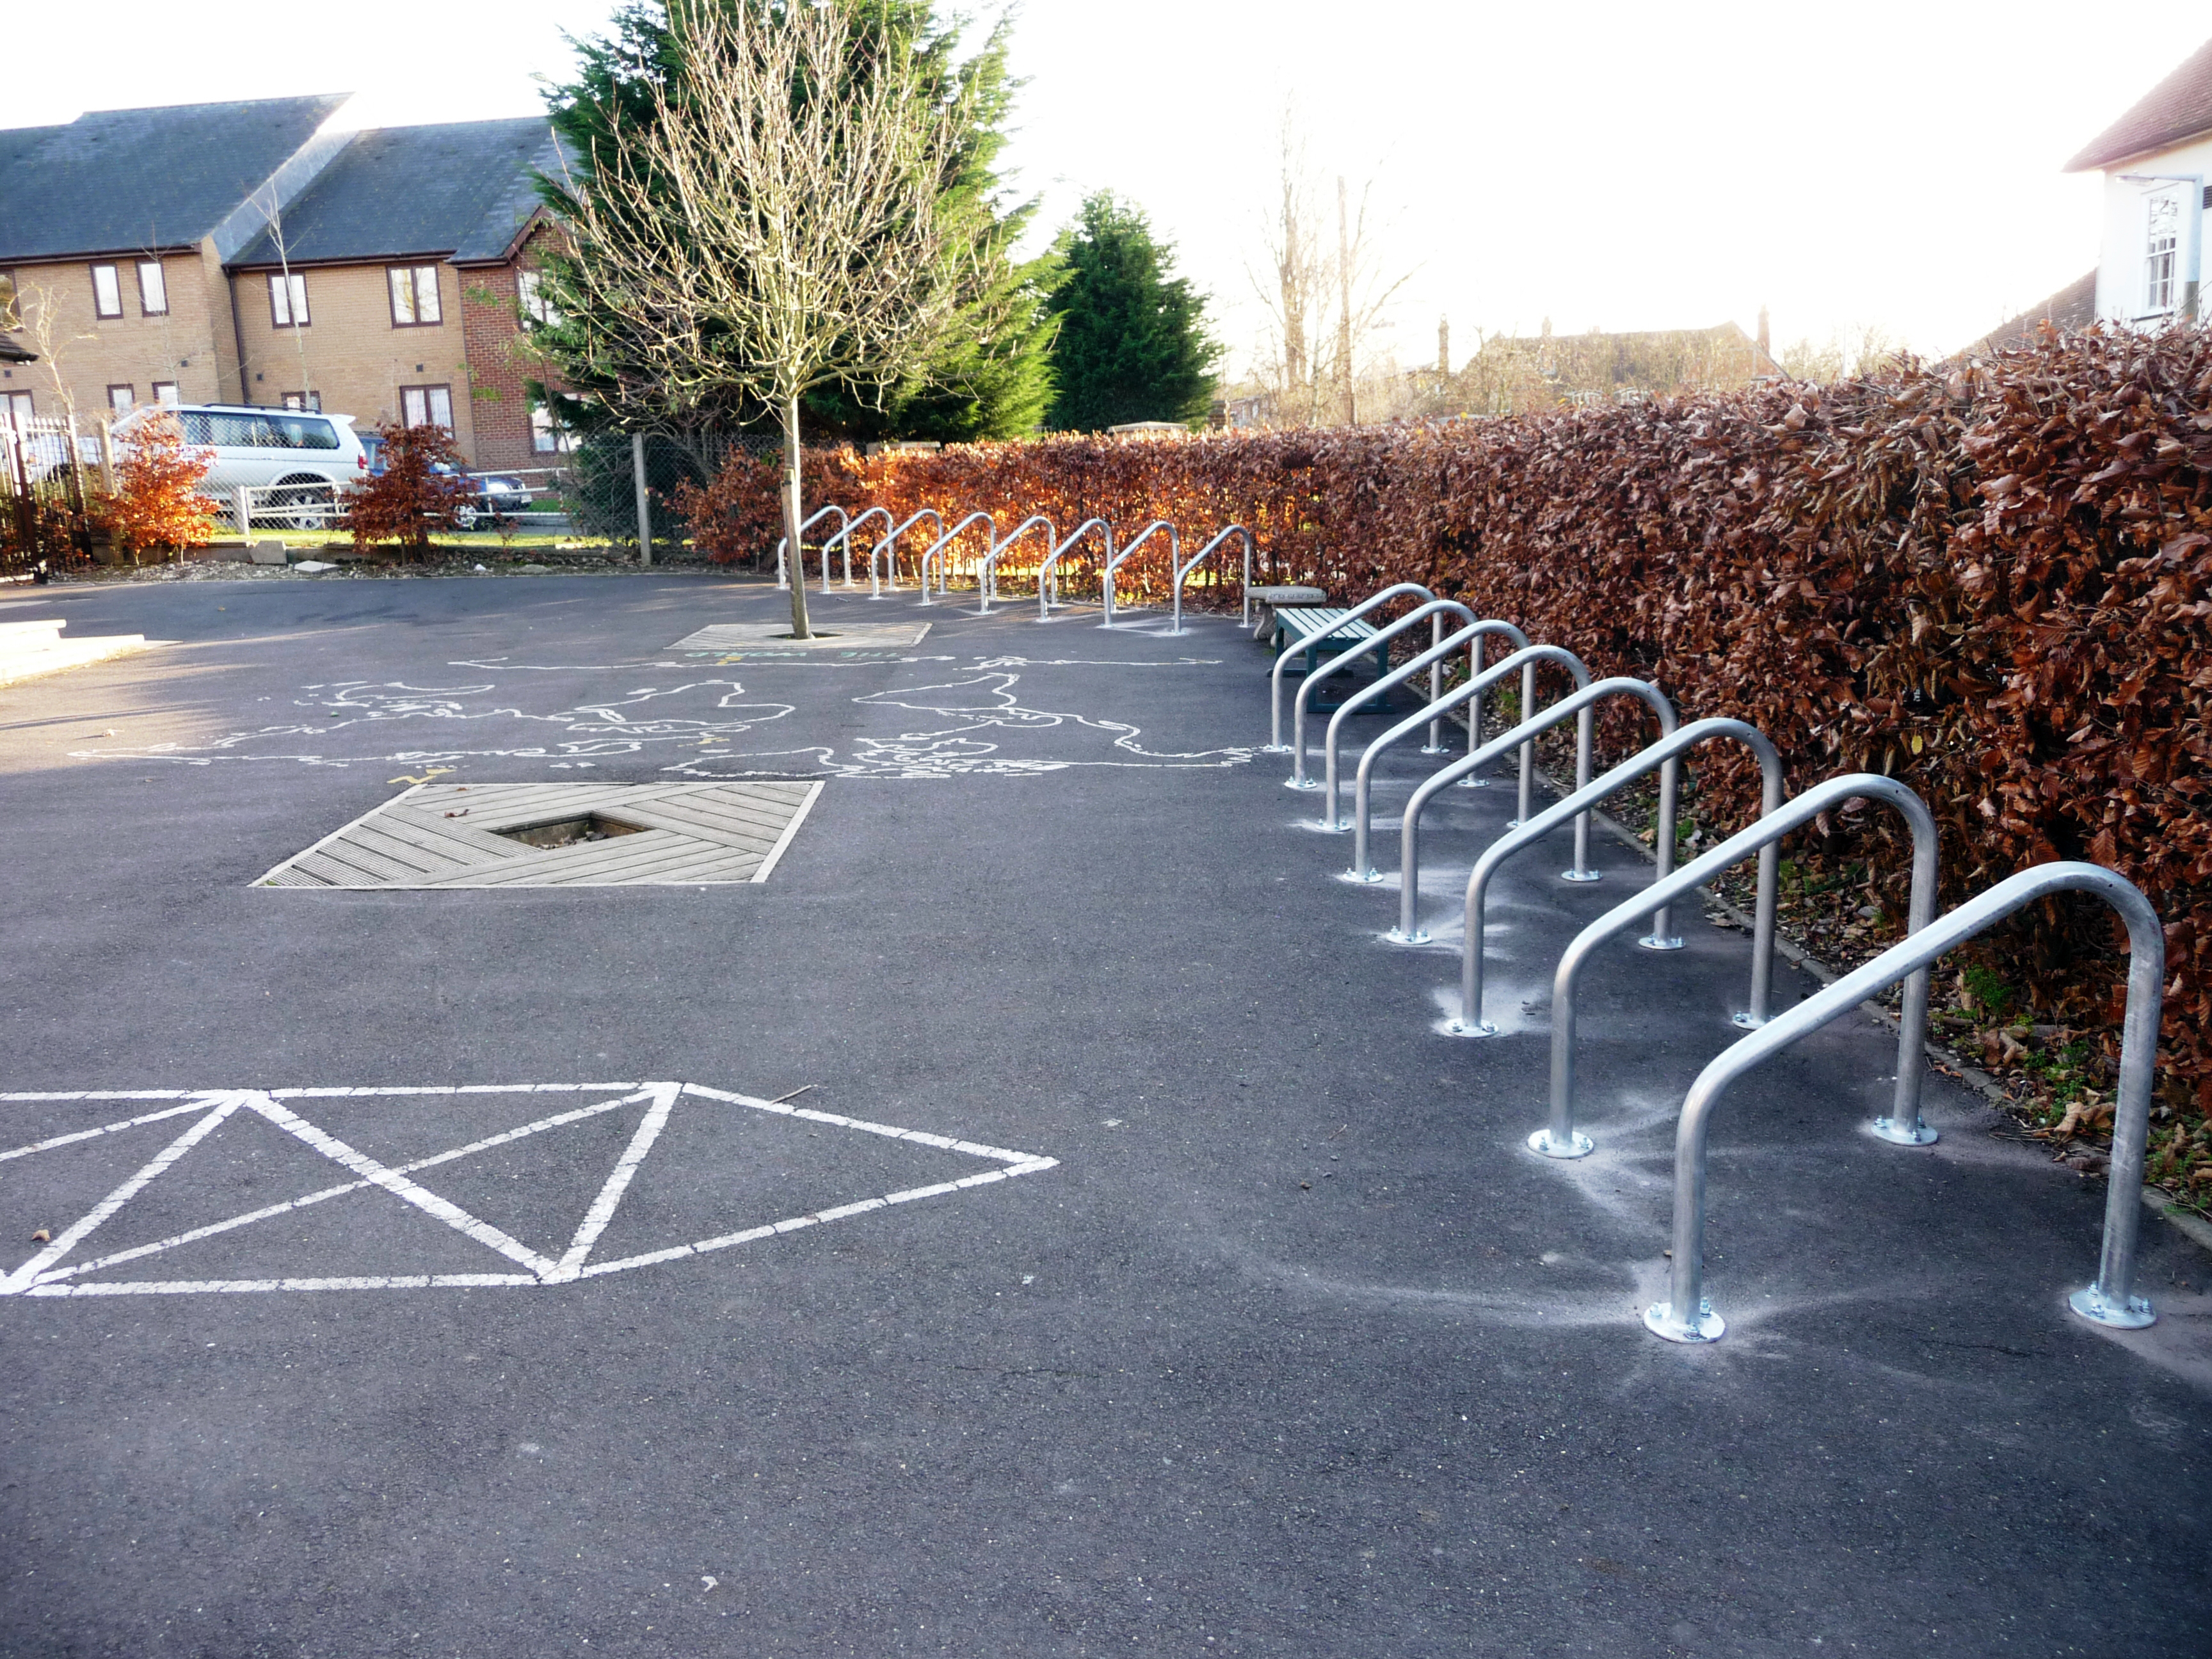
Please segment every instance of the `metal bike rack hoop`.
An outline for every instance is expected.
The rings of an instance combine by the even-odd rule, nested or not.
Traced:
[[[1100,574],[1103,610],[1103,628],[1113,628],[1115,607],[1113,574],[1119,565],[1137,551],[1155,532],[1165,530],[1170,544],[1170,561],[1171,569],[1179,561],[1179,533],[1176,526],[1170,521],[1155,520],[1143,527],[1133,539],[1102,565]]]
[[[1281,707],[1284,667],[1296,653],[1295,647],[1279,652],[1271,667],[1271,739],[1261,752],[1289,753],[1289,746],[1281,740]],[[1356,621],[1393,599],[1404,595],[1418,595],[1424,601],[1436,597],[1430,589],[1418,583],[1402,582],[1388,586],[1346,611],[1340,624]]]
[[[1504,734],[1437,771],[1416,787],[1401,817],[1401,884],[1419,890],[1419,823],[1427,804],[1437,793],[1492,759],[1517,746],[1522,753],[1521,814],[1509,827],[1516,827],[1532,817],[1534,735],[1558,720],[1531,714]],[[1564,647],[1542,645],[1526,647],[1472,679],[1462,690],[1495,684],[1517,669],[1522,676],[1522,705],[1524,711],[1534,704],[1535,669],[1541,662],[1553,662],[1565,669],[1575,681],[1577,696],[1592,684],[1587,666]],[[1587,744],[1578,743],[1578,774],[1587,775]]]
[[[1362,882],[1380,881],[1382,873],[1371,866],[1368,850],[1371,816],[1371,768],[1380,754],[1423,724],[1434,721],[1463,702],[1479,707],[1485,692],[1517,663],[1522,672],[1525,693],[1533,698],[1533,678],[1536,660],[1549,659],[1524,659],[1527,647],[1493,669],[1470,668],[1469,678],[1443,696],[1426,705],[1376,738],[1364,750],[1356,773],[1354,815],[1355,853],[1350,877]],[[1504,632],[1518,638],[1521,631],[1510,624],[1487,619],[1461,631],[1461,637],[1474,634],[1470,651],[1471,665],[1487,632]],[[1449,781],[1464,784],[1467,765],[1455,764]],[[1532,737],[1522,741],[1524,752],[1533,745]],[[1587,671],[1582,671],[1578,684],[1587,684]],[[1534,717],[1515,731],[1530,729]],[[1480,763],[1471,752],[1468,765]],[[1577,671],[1582,667],[1564,653]],[[1441,752],[1425,748],[1424,753]],[[1425,805],[1428,793],[1419,796]]]
[[[1484,716],[1485,693],[1478,689],[1468,700],[1467,752],[1471,755],[1480,746]],[[1521,801],[1522,817],[1527,817],[1533,780],[1534,744],[1524,746]],[[1479,639],[1470,654],[1470,679],[1480,677],[1484,668],[1483,644]],[[1487,787],[1488,781],[1472,769],[1455,780],[1457,787],[1467,788]],[[1502,628],[1516,648],[1525,648],[1530,643],[1523,631],[1506,623]],[[1525,704],[1533,698],[1533,668],[1524,678],[1523,717],[1530,712]],[[1433,728],[1428,752],[1443,752]]]
[[[1304,769],[1305,724],[1311,696],[1322,681],[1352,666],[1352,660],[1380,647],[1387,662],[1388,641],[1424,618],[1431,619],[1432,641],[1440,637],[1443,617],[1448,613],[1455,613],[1469,624],[1478,620],[1466,605],[1455,600],[1431,599],[1417,605],[1411,611],[1375,632],[1358,650],[1342,653],[1304,676],[1293,702],[1293,773],[1285,787],[1297,789],[1316,789],[1323,786],[1306,779]]]
[[[806,531],[829,515],[836,514],[842,523],[849,523],[849,516],[841,506],[832,504],[819,507],[799,525],[799,532],[802,543],[798,561],[799,579],[803,581],[803,538]],[[779,540],[777,546],[777,589],[785,591],[790,585],[787,572],[787,556],[791,538],[786,536]],[[827,555],[825,544],[825,573]]]
[[[1568,799],[1580,802],[1589,787],[1595,705],[1608,697],[1626,696],[1644,702],[1658,718],[1663,738],[1676,731],[1676,716],[1670,702],[1654,685],[1626,677],[1614,677],[1586,684],[1495,740],[1495,748],[1507,747],[1516,737],[1525,744],[1545,730],[1573,716],[1577,722],[1577,787]],[[1412,829],[1401,831],[1401,897],[1399,925],[1385,936],[1398,944],[1422,944],[1428,936],[1417,927],[1414,915],[1419,890],[1418,811],[1410,799],[1407,817]],[[1590,805],[1582,805],[1565,814],[1557,810],[1510,826],[1509,838],[1522,837],[1538,820],[1550,827],[1571,817],[1575,827],[1573,863],[1560,878],[1585,884],[1601,880],[1601,873],[1589,868]],[[1664,776],[1661,809],[1670,831],[1674,811],[1674,774],[1670,766]],[[1421,808],[1449,779],[1440,774],[1426,793],[1416,793]],[[1663,907],[1654,915],[1654,937],[1666,938],[1667,914]],[[1475,756],[1455,763],[1461,767],[1480,763]]]
[[[890,532],[870,552],[871,599],[882,597],[877,585],[877,559],[878,555],[886,555],[885,569],[886,584],[891,592],[896,592],[896,544],[908,529],[924,517],[933,520],[939,535],[944,532],[943,517],[933,508],[924,507],[911,514]]]
[[[1448,637],[1437,637],[1430,647],[1397,668],[1384,674],[1349,696],[1333,713],[1324,737],[1324,786],[1327,794],[1326,827],[1335,831],[1349,827],[1339,816],[1338,757],[1340,726],[1351,714],[1371,701],[1378,700],[1425,667],[1431,669],[1432,687],[1443,662],[1467,646],[1471,653],[1484,634],[1493,630],[1490,620],[1471,618]],[[1441,720],[1442,696],[1432,691],[1431,699],[1419,710],[1419,720],[1433,724]],[[1466,608],[1456,601],[1434,601],[1432,628],[1440,635],[1444,606],[1449,606],[1466,615]]]
[[[945,581],[945,565],[948,561],[939,558],[939,553],[971,526],[979,522],[986,526],[992,544],[996,544],[995,520],[990,514],[981,511],[970,512],[948,531],[944,531],[924,553],[921,563],[921,604],[927,605],[934,603],[930,596],[929,577],[931,561],[938,559],[939,597],[949,597],[949,589]]]
[[[1540,839],[1577,811],[1586,811],[1639,777],[1662,769],[1656,844],[1655,886],[1668,880],[1672,867],[1677,792],[1677,757],[1705,742],[1728,738],[1750,747],[1762,769],[1762,817],[1779,805],[1784,783],[1779,755],[1764,735],[1743,721],[1716,717],[1675,730],[1492,844],[1480,856],[1467,882],[1463,935],[1461,1013],[1452,1029],[1462,1036],[1492,1036],[1496,1029],[1482,1019],[1486,907],[1488,880],[1506,859]],[[1753,939],[1753,1002],[1748,1024],[1763,1024],[1766,1018],[1775,920],[1778,844],[1771,842],[1760,849]],[[1651,933],[1638,943],[1652,950],[1679,950],[1682,941],[1672,934],[1670,905],[1663,905],[1653,915]],[[1401,910],[1401,930],[1411,919]]]
[[[2087,1322],[2111,1328],[2141,1328],[2157,1317],[2149,1299],[2132,1294],[2135,1257],[2164,974],[2164,945],[2160,920],[2143,894],[2124,878],[2102,866],[2069,860],[2020,872],[1976,896],[1789,1011],[1706,1064],[1686,1096],[1677,1130],[1673,1246],[1668,1299],[1647,1310],[1644,1322],[1656,1335],[1677,1342],[1714,1341],[1726,1328],[1705,1296],[1702,1253],[1710,1123],[1721,1096],[1731,1083],[1765,1059],[1910,975],[1923,981],[1936,960],[2035,900],[2065,890],[2094,893],[2114,908],[2128,928],[2130,952],[2106,1214],[2097,1279],[2067,1298],[2073,1313]],[[1906,1030],[1900,1035],[1900,1066],[1909,1047],[1917,1073],[1926,1012],[1924,999],[1916,1010],[1907,993]]]
[[[1055,569],[1057,562],[1080,541],[1085,535],[1095,529],[1103,533],[1108,560],[1114,557],[1113,533],[1111,526],[1105,519],[1088,518],[1050,551],[1040,568],[1038,575],[1039,622],[1049,621],[1049,610],[1060,601],[1050,596],[1058,594],[1059,587]]]
[[[1638,897],[1617,907],[1590,924],[1571,943],[1556,971],[1553,994],[1549,1125],[1528,1138],[1532,1149],[1555,1158],[1579,1158],[1590,1150],[1591,1141],[1574,1129],[1575,994],[1580,973],[1599,945],[1632,924],[1647,904],[1671,902],[1722,874],[1755,852],[1849,799],[1886,801],[1906,820],[1914,843],[1908,934],[1917,934],[1933,919],[1937,881],[1937,836],[1933,817],[1917,795],[1897,781],[1877,775],[1856,774],[1825,781],[1791,799]],[[1902,1012],[1895,1102],[1891,1116],[1875,1121],[1875,1133],[1900,1144],[1925,1146],[1937,1138],[1919,1118],[1923,1043],[1929,993],[1929,974],[1923,966],[1907,977]]]
[[[826,594],[831,591],[830,578],[830,556],[831,549],[842,544],[843,564],[843,585],[848,592],[855,587],[851,570],[851,538],[854,532],[873,518],[881,517],[888,526],[893,522],[887,509],[880,507],[872,507],[855,518],[849,519],[835,535],[823,544],[822,550],[823,562],[822,592]]]
[[[1187,562],[1177,566],[1174,577],[1171,636],[1182,634],[1181,592],[1187,576],[1210,556],[1213,550],[1231,536],[1242,537],[1243,546],[1243,626],[1249,628],[1249,583],[1255,550],[1254,538],[1247,527],[1238,523],[1224,528]]]
[[[988,615],[990,601],[996,597],[995,584],[998,562],[1004,552],[1030,530],[1041,525],[1047,532],[1048,546],[1057,540],[1057,532],[1048,519],[1040,514],[1033,514],[1025,519],[1003,538],[994,538],[994,544],[979,571],[979,615]]]

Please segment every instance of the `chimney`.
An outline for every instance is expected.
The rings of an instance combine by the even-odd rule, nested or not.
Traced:
[[[1771,361],[1770,320],[1767,307],[1762,305],[1758,315],[1757,343],[1762,358]]]
[[[1437,373],[1441,379],[1449,379],[1450,373],[1449,325],[1448,316],[1440,316],[1437,340]]]

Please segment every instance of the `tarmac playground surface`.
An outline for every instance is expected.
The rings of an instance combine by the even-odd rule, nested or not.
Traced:
[[[1267,658],[1229,618],[1096,620],[816,594],[815,621],[854,643],[800,655],[746,635],[786,617],[781,594],[708,575],[482,581],[151,585],[0,596],[0,620],[65,614],[70,635],[136,631],[173,644],[0,691],[0,796],[8,828],[0,1032],[0,1653],[12,1656],[1176,1654],[2203,1655],[2212,1602],[2212,1260],[2146,1215],[2138,1282],[2162,1317],[2138,1334],[2090,1328],[2063,1301],[2094,1274],[2104,1188],[1998,1138],[1979,1098],[1931,1074],[1929,1150],[1880,1143],[1893,1042],[1863,1016],[1838,1023],[1732,1091],[1714,1132],[1707,1285],[1729,1334],[1707,1349],[1660,1343],[1638,1316],[1664,1287],[1675,1109],[1743,996],[1749,941],[1679,907],[1680,954],[1610,946],[1585,981],[1580,1066],[1589,1160],[1551,1163],[1522,1145],[1544,1118],[1551,969],[1576,929],[1649,878],[1638,856],[1601,834],[1591,887],[1561,883],[1566,836],[1508,865],[1493,893],[1492,1040],[1455,1038],[1456,919],[1425,949],[1384,945],[1397,892],[1335,880],[1350,858],[1266,743]],[[823,782],[763,882],[442,890],[268,888],[262,875],[413,787],[702,782],[767,776]],[[1424,915],[1439,922],[1513,799],[1504,775],[1427,820]],[[1423,760],[1410,745],[1384,765],[1382,851]]]

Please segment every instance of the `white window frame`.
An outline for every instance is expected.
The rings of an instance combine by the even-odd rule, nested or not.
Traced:
[[[312,326],[306,273],[294,271],[288,274],[280,270],[267,273],[272,329],[295,328]]]
[[[182,402],[179,386],[178,382],[157,380],[152,383],[151,395],[155,406],[172,410],[180,407]]]
[[[2192,204],[2187,201],[2187,185],[2165,182],[2142,194],[2142,316],[2149,317],[2170,315],[2179,308],[2182,283],[2181,264],[2186,236],[2184,216]],[[2160,236],[2157,224],[2160,207],[2172,207],[2172,219],[2166,235]]]
[[[142,259],[136,264],[142,317],[157,317],[168,315],[169,303],[166,289],[166,276],[162,263],[158,259]]]
[[[90,269],[96,318],[101,320],[119,319],[124,316],[118,266],[112,263],[92,263]]]
[[[129,413],[137,404],[134,385],[122,383],[107,385],[106,392],[111,416],[121,416]]]

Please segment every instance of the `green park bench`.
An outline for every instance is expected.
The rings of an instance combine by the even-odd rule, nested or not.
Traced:
[[[1373,650],[1378,676],[1388,671],[1388,644],[1375,644],[1378,630],[1364,618],[1347,620],[1347,608],[1320,605],[1281,605],[1273,609],[1273,645],[1277,656],[1286,651],[1304,652],[1305,672],[1311,674],[1324,658]]]

